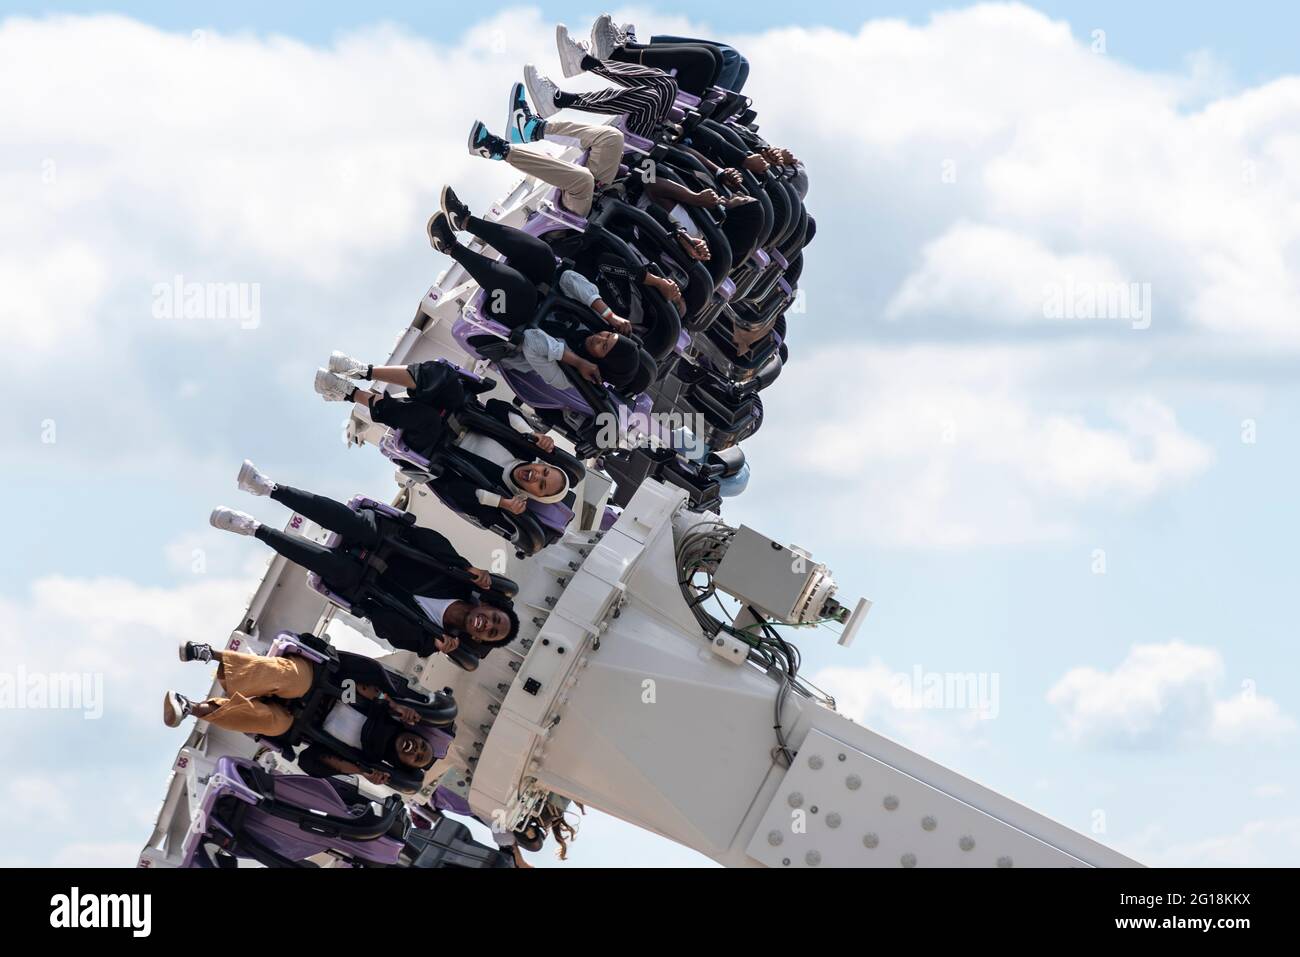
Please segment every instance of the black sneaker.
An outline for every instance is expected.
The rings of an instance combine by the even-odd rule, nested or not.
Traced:
[[[446,215],[451,228],[457,232],[466,230],[471,213],[467,205],[460,201],[451,187],[448,185],[443,187],[441,194],[441,209]]]
[[[446,254],[456,245],[456,238],[446,214],[442,212],[438,212],[431,217],[427,225],[427,231],[431,245],[436,251]]]
[[[189,641],[181,642],[178,648],[179,657],[182,662],[198,661],[203,662],[210,662],[213,657],[213,651],[211,645]]]

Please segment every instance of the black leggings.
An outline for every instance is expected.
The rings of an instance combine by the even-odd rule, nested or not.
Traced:
[[[342,536],[344,543],[373,548],[382,538],[375,513],[369,510],[354,511],[344,503],[287,486],[277,485],[270,497],[310,520]],[[315,542],[260,524],[255,536],[288,560],[320,575],[322,579],[337,590],[346,591],[359,585],[364,571],[363,565],[340,549],[329,549]]]
[[[701,44],[660,44],[648,45],[631,43],[619,48],[612,53],[610,58],[620,62],[637,64],[656,68],[665,72],[676,71],[674,77],[680,89],[699,97],[710,87],[715,85],[723,65],[722,54],[714,48]]]
[[[373,421],[402,431],[405,444],[416,452],[427,453],[437,445],[445,431],[445,413],[461,408],[466,400],[466,394],[460,377],[454,368],[442,362],[432,360],[408,365],[407,370],[415,382],[415,387],[408,390],[408,395],[404,398],[385,393],[371,402],[370,410]]]
[[[527,324],[535,316],[538,300],[538,284],[554,284],[556,268],[554,253],[544,242],[516,228],[470,216],[467,223],[467,231],[483,240],[507,258],[507,262],[500,262],[457,242],[447,253],[461,265],[486,293],[483,311],[486,316],[512,328]]]

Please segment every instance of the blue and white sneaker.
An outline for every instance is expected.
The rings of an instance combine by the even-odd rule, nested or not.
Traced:
[[[506,141],[492,133],[482,121],[476,121],[470,131],[468,146],[470,154],[494,160],[504,160],[509,150],[509,145]]]
[[[557,95],[561,92],[556,84],[548,78],[541,74],[533,64],[526,64],[524,68],[524,80],[528,95],[538,115],[545,119],[558,112],[560,108],[556,101]]]
[[[518,81],[512,86],[510,91],[508,119],[507,124],[508,136],[511,143],[526,143],[539,141],[545,137],[545,121],[534,115],[529,106],[524,84]]]

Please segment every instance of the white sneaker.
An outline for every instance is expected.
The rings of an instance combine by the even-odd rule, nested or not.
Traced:
[[[573,40],[565,24],[558,24],[556,28],[556,42],[563,75],[568,79],[584,72],[580,62],[589,52],[587,44],[581,41]]]
[[[241,490],[257,496],[266,496],[271,494],[275,487],[275,483],[266,475],[258,470],[250,460],[244,460],[237,477],[237,487]]]
[[[349,379],[366,379],[370,366],[337,350],[331,353],[328,365],[328,371],[342,376]]]
[[[537,114],[543,118],[547,118],[555,114],[560,109],[556,103],[556,94],[560,92],[558,86],[548,78],[539,73],[536,67],[530,63],[524,66],[524,79],[529,97]]]
[[[637,42],[635,25],[629,22],[622,24],[619,30],[620,46],[630,42]]]
[[[255,534],[260,525],[251,515],[225,506],[214,508],[210,516],[210,524],[216,528],[238,534],[250,536]]]
[[[625,42],[614,22],[612,16],[606,13],[597,18],[592,27],[590,41],[591,55],[601,60],[609,59],[613,52]]]
[[[347,379],[325,369],[318,369],[315,375],[314,385],[315,391],[327,401],[346,401],[353,387]]]
[[[174,728],[179,726],[191,713],[192,704],[188,699],[178,693],[169,691],[165,693],[163,715],[164,723],[167,727]]]

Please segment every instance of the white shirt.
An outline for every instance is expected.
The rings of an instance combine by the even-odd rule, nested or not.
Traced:
[[[460,442],[458,447],[463,450],[492,462],[503,469],[512,462],[519,458],[494,439],[470,430]],[[500,507],[501,496],[480,488],[475,494],[479,503],[489,507]],[[520,433],[531,431],[523,418],[512,412],[509,416],[510,425]]]
[[[443,617],[447,608],[458,599],[440,599],[418,596],[414,596],[416,602],[431,620],[440,627],[444,627]]]
[[[337,740],[355,748],[360,748],[362,731],[367,717],[361,712],[340,700],[331,708],[322,724],[322,730]]]

